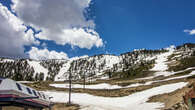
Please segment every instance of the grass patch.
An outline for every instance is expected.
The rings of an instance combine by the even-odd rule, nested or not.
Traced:
[[[192,72],[194,69],[190,70],[187,70],[183,72],[177,73],[173,76],[179,76],[186,75]]]
[[[193,75],[188,77],[186,78],[188,79],[195,79],[195,75]]]
[[[168,61],[171,61],[173,57],[180,55],[181,54],[173,54],[169,56],[168,57]]]
[[[184,70],[191,67],[195,67],[195,56],[193,56],[191,57],[185,58],[180,60],[179,62],[181,62],[179,64],[175,66],[171,66],[169,67],[169,71],[177,71]]]

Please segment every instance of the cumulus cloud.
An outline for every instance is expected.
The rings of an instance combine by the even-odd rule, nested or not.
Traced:
[[[191,35],[195,35],[195,29],[190,30],[187,29],[183,31]]]
[[[58,0],[57,2],[54,0],[13,0],[12,10],[13,10],[24,23],[42,31],[35,37],[45,40],[52,40],[56,42],[57,44],[62,45],[69,44],[73,46],[77,46],[81,48],[85,48],[90,49],[94,46],[99,47],[103,46],[103,42],[98,33],[94,31],[95,27],[95,24],[93,20],[86,20],[86,17],[84,13],[86,13],[86,8],[88,8],[91,2],[91,0]]]
[[[27,30],[29,31],[25,32],[27,28],[23,25],[23,22],[10,12],[6,7],[1,4],[0,5],[0,40],[0,56],[5,56],[14,57],[16,56],[21,57],[25,55],[24,52],[24,46],[26,45],[39,44],[39,41],[36,41],[33,35],[33,31],[31,30]]]
[[[39,49],[35,47],[31,47],[33,48],[28,52],[30,58],[32,59],[39,60],[54,59],[68,59],[68,58],[67,54],[63,52],[49,51],[49,50],[45,48],[46,49]]]
[[[69,37],[56,37],[55,39],[57,44],[69,44],[73,46],[79,46],[81,48],[86,48],[90,49],[91,48],[95,45],[97,47],[101,47],[103,45],[102,41],[103,40],[99,38],[98,33],[93,30],[89,29],[88,28],[85,32],[85,30],[81,28],[77,29],[78,28],[75,28],[71,29],[64,29],[60,36],[71,36]],[[49,32],[51,36],[52,35],[55,36],[55,33],[50,33],[49,31],[45,31],[43,32],[42,32],[36,35],[37,37],[38,35],[38,38],[47,40],[48,38],[46,36]],[[53,39],[48,39],[51,40]]]

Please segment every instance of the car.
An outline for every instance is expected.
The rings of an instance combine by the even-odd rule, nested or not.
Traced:
[[[50,97],[46,95],[42,92],[36,90],[30,87],[24,85],[11,79],[5,78],[0,78],[0,110],[4,106],[18,106],[26,108],[39,108],[37,109],[50,108],[51,110],[51,107],[53,104],[50,99]]]

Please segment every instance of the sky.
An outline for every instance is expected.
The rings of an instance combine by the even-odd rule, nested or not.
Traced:
[[[144,48],[149,49],[157,49],[164,48],[171,45],[180,45],[186,43],[195,43],[195,13],[194,0],[142,0],[60,0],[56,1],[52,0],[0,0],[0,57],[29,58],[38,60],[47,59],[67,59],[79,56],[92,56],[98,54],[113,54],[118,55],[122,53]]]

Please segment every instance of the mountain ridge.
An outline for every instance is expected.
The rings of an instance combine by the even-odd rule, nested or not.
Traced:
[[[8,77],[16,80],[20,80],[39,81],[44,80],[61,81],[68,80],[69,75],[68,72],[71,72],[73,76],[73,79],[81,79],[86,75],[85,77],[90,77],[97,78],[98,76],[103,77],[109,77],[109,75],[105,73],[113,72],[112,73],[129,71],[130,70],[141,67],[141,65],[151,65],[155,63],[155,58],[160,54],[168,51],[167,49],[153,50],[146,50],[141,49],[135,51],[123,53],[117,56],[117,55],[108,54],[104,54],[92,56],[87,56],[79,58],[80,57],[70,59],[68,60],[55,60],[57,59],[45,60],[40,61],[29,59],[12,59],[0,58],[0,71],[1,69],[0,76],[3,77]],[[178,50],[182,50],[182,47],[193,51],[192,53],[194,53],[194,46],[195,44],[192,44],[188,43],[174,49]],[[188,44],[189,46],[191,48],[188,48]],[[173,48],[175,47],[170,47]]]

